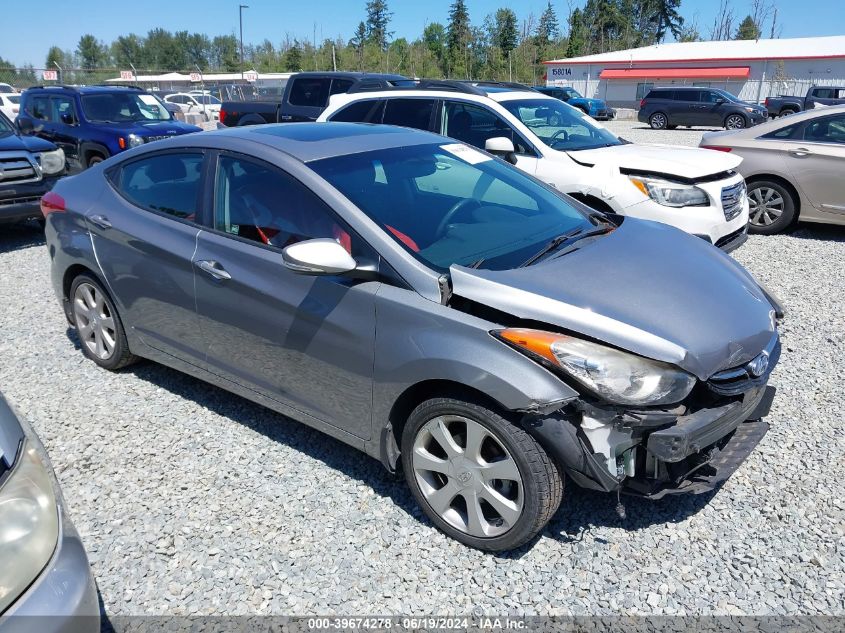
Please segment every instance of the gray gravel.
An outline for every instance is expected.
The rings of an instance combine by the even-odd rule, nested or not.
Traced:
[[[569,486],[560,510],[538,542],[506,557],[479,553],[446,538],[421,516],[403,483],[388,476],[377,462],[329,438],[224,391],[149,362],[114,375],[83,359],[50,289],[47,254],[35,227],[0,229],[0,388],[37,430],[51,454],[73,518],[88,549],[107,614],[466,614],[473,613],[548,614],[845,614],[845,503],[842,492],[845,446],[840,424],[845,417],[845,322],[844,311],[845,228],[803,227],[789,236],[753,237],[735,256],[783,299],[789,313],[783,329],[784,354],[771,382],[780,389],[769,419],[772,429],[755,452],[717,494],[652,502],[627,500],[628,520],[621,523],[614,511],[615,499]],[[613,122],[610,126],[640,135],[639,124]]]

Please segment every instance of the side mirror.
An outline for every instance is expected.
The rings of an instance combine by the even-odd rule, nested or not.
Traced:
[[[33,122],[28,118],[22,118],[18,116],[16,123],[19,130],[22,134],[32,134],[34,131]]]
[[[65,113],[61,114],[61,122],[67,125],[72,125],[76,122],[74,117],[72,113]]]
[[[726,99],[720,97],[719,99],[718,97],[715,101],[716,104],[722,104],[726,103]]]
[[[515,165],[516,161],[515,149],[513,143],[509,138],[503,137],[494,137],[486,140],[485,145],[485,150],[490,153],[499,156],[508,162]]]
[[[284,265],[291,271],[302,274],[317,275],[337,275],[347,273],[355,269],[357,265],[356,261],[338,242],[330,238],[318,238],[297,243],[284,248],[282,255]]]

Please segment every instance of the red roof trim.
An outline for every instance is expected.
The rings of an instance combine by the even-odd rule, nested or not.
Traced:
[[[845,58],[845,54],[836,54],[832,55],[804,56],[781,56],[745,57],[713,58],[673,59],[636,60],[634,61],[621,59],[617,60],[595,61],[569,61],[565,60],[553,61],[545,61],[541,64],[550,65],[595,65],[618,64],[668,63],[692,63],[715,62],[744,61],[762,61],[769,60],[773,61],[786,60],[840,59]]]
[[[599,79],[639,79],[652,78],[656,79],[667,78],[748,78],[750,74],[750,66],[738,67],[658,68],[641,68],[603,69],[599,75]]]

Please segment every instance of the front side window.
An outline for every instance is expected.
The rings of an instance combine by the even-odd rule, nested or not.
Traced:
[[[329,78],[300,78],[298,79],[293,79],[289,100],[291,104],[297,106],[324,107],[328,100],[331,81]]]
[[[385,102],[384,100],[366,100],[352,103],[337,112],[329,118],[330,121],[345,122],[381,123]]]
[[[13,134],[15,130],[12,124],[1,111],[0,113],[0,137],[4,137]]]
[[[349,252],[353,253],[352,240],[349,233],[339,222],[327,206],[306,187],[288,175],[267,165],[236,157],[222,156],[218,162],[215,190],[214,229],[265,245],[283,248],[293,243],[316,238],[334,238]]]
[[[845,144],[845,115],[835,115],[811,121],[806,126],[804,132],[804,140],[819,143]]]
[[[554,100],[544,99],[527,99],[521,100],[506,101],[501,104],[522,122],[545,144],[554,150],[571,151],[618,145],[622,144],[618,137],[581,111]]]
[[[714,91],[703,90],[701,93],[701,101],[708,103],[714,104],[720,99],[724,100],[724,97],[720,94]]]
[[[160,154],[125,164],[118,172],[115,186],[127,199],[136,205],[145,209],[192,221],[196,218],[200,189],[203,155],[196,153],[170,153]]]
[[[82,109],[86,119],[92,122],[112,122],[110,123],[160,121],[171,120],[171,115],[163,104],[154,95],[127,91],[128,92],[102,93],[89,94],[81,96]]]
[[[589,219],[560,195],[544,187],[525,174],[465,144],[446,142],[380,150],[328,158],[309,163],[310,167],[357,206],[408,252],[436,270],[447,270],[451,264],[474,264],[491,269],[508,269],[521,265],[553,238],[567,232],[593,227]]]
[[[428,131],[430,127],[431,119],[436,103],[435,99],[427,99],[402,98],[387,100],[383,120],[383,124],[408,127]]]
[[[54,97],[52,100],[53,109],[52,116],[52,120],[58,122],[66,123],[70,124],[76,121],[74,105],[72,99],[68,97]]]
[[[532,153],[527,144],[502,117],[485,107],[475,104],[459,101],[445,102],[442,120],[442,134],[474,146],[483,149],[488,139],[499,137],[506,137],[512,141],[517,153],[525,154]],[[557,102],[557,100],[549,99],[544,102]]]

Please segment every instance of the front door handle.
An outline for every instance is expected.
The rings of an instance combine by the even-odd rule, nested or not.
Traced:
[[[801,158],[810,155],[811,152],[805,148],[798,148],[789,150],[789,154],[793,156]]]
[[[97,226],[103,229],[108,229],[112,227],[112,224],[106,216],[97,214],[89,217],[90,221]]]
[[[196,266],[214,278],[220,280],[227,280],[231,279],[231,275],[217,262],[210,260],[200,260],[196,262]]]

